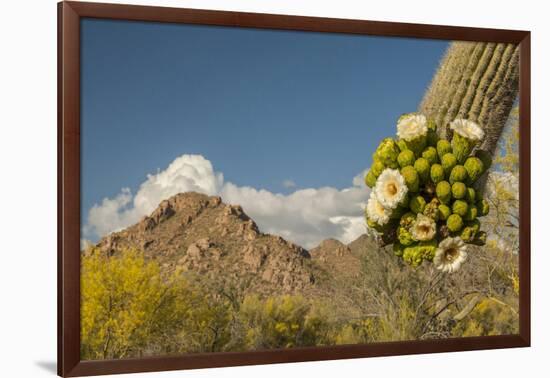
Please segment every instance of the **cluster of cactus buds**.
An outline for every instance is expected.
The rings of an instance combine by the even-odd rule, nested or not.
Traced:
[[[488,214],[489,206],[476,185],[481,177],[490,167],[492,162],[490,154],[475,148],[483,139],[485,133],[477,124],[469,120],[457,119],[449,124],[454,133],[450,141],[438,138],[436,123],[421,114],[411,113],[400,116],[397,126],[397,138],[384,138],[373,155],[373,162],[365,177],[365,182],[372,190],[366,209],[367,225],[378,233],[385,244],[393,244],[393,252],[413,266],[418,266],[424,261],[429,261],[445,272],[454,272],[466,258],[466,244],[485,245],[486,233],[480,230],[479,218]]]

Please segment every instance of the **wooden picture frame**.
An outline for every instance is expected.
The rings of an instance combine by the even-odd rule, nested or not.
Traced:
[[[526,347],[530,346],[530,31],[521,31],[355,20],[189,9],[75,2],[58,3],[58,375],[63,376],[95,375],[260,364],[340,359],[501,348]],[[520,238],[519,277],[521,284],[519,298],[520,316],[519,335],[453,338],[449,339],[378,343],[373,344],[267,350],[235,353],[231,352],[116,360],[82,361],[80,357],[80,104],[80,22],[81,18],[96,18],[243,27],[357,34],[383,36],[515,43],[520,45],[520,87],[519,92],[520,116]]]

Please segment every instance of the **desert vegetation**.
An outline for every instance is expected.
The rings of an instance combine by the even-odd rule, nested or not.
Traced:
[[[317,295],[263,295],[247,294],[237,287],[219,284],[214,280],[188,272],[175,271],[163,274],[158,262],[147,258],[140,251],[128,249],[119,254],[87,253],[82,258],[82,283],[81,354],[84,359],[123,358],[149,355],[249,350],[436,338],[508,334],[518,333],[518,226],[517,155],[518,125],[513,117],[501,140],[487,184],[486,194],[490,205],[490,213],[481,220],[489,235],[485,247],[471,247],[467,264],[454,274],[445,274],[429,263],[414,267],[395,256],[391,247],[365,249],[361,255],[361,267],[358,279],[349,282],[344,290],[338,291],[340,298]],[[352,302],[354,309],[347,314],[336,304]]]
[[[82,280],[81,354],[83,359],[107,359],[169,354],[250,350],[436,338],[507,334],[518,332],[518,289],[517,255],[501,242],[490,240],[483,250],[471,251],[469,263],[453,275],[445,274],[426,263],[414,268],[394,256],[391,248],[364,250],[360,278],[347,288],[346,298],[313,297],[298,294],[265,296],[245,294],[238,290],[217,285],[192,274],[176,272],[164,277],[157,262],[146,259],[140,251],[128,250],[114,256],[92,253],[83,257]],[[334,304],[352,300],[356,309],[348,315]]]

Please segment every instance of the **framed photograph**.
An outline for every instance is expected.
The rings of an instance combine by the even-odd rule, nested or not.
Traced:
[[[530,32],[521,31],[77,2],[61,2],[58,6],[58,184],[58,375],[76,376],[518,347],[530,346]]]

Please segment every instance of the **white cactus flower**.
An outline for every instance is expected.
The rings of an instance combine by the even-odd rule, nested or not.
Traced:
[[[403,117],[398,121],[397,128],[397,134],[399,138],[406,141],[410,141],[415,139],[421,136],[425,136],[428,130],[427,121],[426,117],[421,114],[411,114]]]
[[[366,209],[368,218],[373,221],[380,225],[386,224],[389,220],[391,214],[391,210],[385,208],[382,204],[378,199],[374,191],[371,192],[369,200],[368,200]]]
[[[418,214],[416,219],[411,226],[410,232],[412,236],[415,240],[422,241],[427,241],[431,240],[435,237],[436,231],[436,225],[433,219],[429,217],[422,214]]]
[[[472,121],[464,119],[456,119],[450,123],[450,128],[455,132],[463,137],[467,139],[475,142],[480,141],[484,138],[484,132],[480,126],[476,123]]]
[[[404,178],[398,170],[387,168],[381,173],[376,182],[374,189],[374,191],[378,200],[385,208],[392,209],[396,208],[406,195],[408,191]]]
[[[456,272],[467,258],[466,245],[459,236],[453,238],[449,237],[440,242],[440,243],[434,257],[433,262],[436,268],[444,272],[449,273]]]

